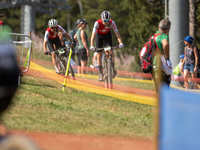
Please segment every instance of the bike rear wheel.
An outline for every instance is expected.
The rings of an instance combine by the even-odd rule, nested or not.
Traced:
[[[111,58],[109,58],[107,59],[108,63],[108,83],[109,89],[112,89],[113,80],[112,79],[112,71],[113,73],[112,69],[112,67],[111,63],[112,65]]]
[[[68,75],[72,75],[70,76],[75,77],[75,75],[72,67],[70,63],[69,66]],[[64,57],[63,56],[62,61],[64,65],[65,69],[67,69],[68,59],[67,57]],[[65,73],[64,72],[64,74],[65,74]]]
[[[104,78],[105,88],[109,88],[108,85],[108,69],[107,60],[104,59],[103,64],[103,74]]]

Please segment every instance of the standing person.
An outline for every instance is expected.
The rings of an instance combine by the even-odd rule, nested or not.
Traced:
[[[114,21],[112,19],[111,21],[111,16],[110,12],[109,12],[105,10],[101,14],[101,19],[97,20],[94,24],[94,25],[91,38],[91,45],[90,50],[95,50],[94,43],[94,38],[95,40],[96,48],[103,48],[103,41],[105,41],[105,43],[111,47],[113,46],[112,36],[110,30],[112,27],[114,31],[119,43],[119,48],[123,48],[124,46],[122,42],[122,40],[117,28],[117,27]],[[99,70],[99,81],[103,81],[102,68],[102,60],[101,62],[102,54],[102,49],[101,51],[97,51],[97,62]],[[115,69],[114,71],[113,78],[115,77],[117,73]],[[113,59],[113,69],[114,67],[114,57],[112,57]],[[112,56],[114,56],[113,54],[112,52]]]
[[[85,19],[81,19],[77,27],[79,28],[74,37],[74,38],[79,44],[77,52],[78,62],[78,73],[80,73],[80,67],[81,69],[81,73],[83,74],[87,73],[86,72],[87,61],[90,53],[89,52],[89,48],[88,37],[85,31],[83,30],[86,28],[88,23]]]
[[[184,38],[184,45],[185,43],[184,51],[185,55],[182,66],[181,65],[181,70],[184,70],[184,78],[185,88],[189,88],[189,87],[188,83],[187,78],[189,75],[190,72],[191,74],[192,79],[196,78],[197,77],[198,65],[198,54],[197,49],[196,47],[192,45],[194,39],[190,36],[188,36]],[[193,82],[193,88],[196,88],[196,83]]]
[[[165,19],[164,19],[160,21],[158,27],[159,28],[155,35],[153,36],[156,36],[155,41],[157,45],[157,49],[158,48],[161,55],[162,59],[166,60],[167,67],[171,67],[171,61],[169,59],[169,39],[167,34],[169,31],[171,26],[171,22],[169,20]],[[168,85],[170,85],[171,80],[171,76],[170,73],[166,72],[164,68],[161,68],[156,60],[160,59],[161,58],[156,58],[156,55],[154,58],[153,65],[152,74],[155,85],[156,91],[158,92],[159,90],[160,82],[163,82],[167,84]],[[158,69],[162,69],[161,70],[160,78],[156,75]]]
[[[56,55],[54,51],[54,47],[55,45],[56,49],[62,48],[62,45],[60,40],[58,36],[58,32],[62,32],[72,43],[72,46],[74,46],[73,42],[68,33],[59,25],[58,24],[56,20],[54,19],[52,19],[48,21],[49,29],[48,27],[45,33],[43,45],[45,55],[47,55],[50,53],[47,50],[46,45],[47,45],[49,50],[52,55],[52,61],[56,71],[56,73],[60,73],[58,68],[58,64],[56,60]]]

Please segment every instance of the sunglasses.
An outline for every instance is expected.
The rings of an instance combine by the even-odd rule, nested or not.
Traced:
[[[110,20],[104,20],[105,24],[107,22],[110,22]]]
[[[51,27],[51,29],[56,29],[56,27]]]

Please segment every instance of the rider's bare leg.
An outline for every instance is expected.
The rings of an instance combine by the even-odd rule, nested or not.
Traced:
[[[56,60],[56,54],[54,52],[52,55],[52,61],[57,73],[59,73],[58,64]]]
[[[97,63],[99,70],[99,81],[102,81],[103,80],[103,76],[102,72],[103,74],[102,67],[102,52],[98,52],[100,53],[97,53]]]
[[[99,70],[99,74],[102,74],[102,52],[98,52],[100,53],[97,53],[97,63]]]

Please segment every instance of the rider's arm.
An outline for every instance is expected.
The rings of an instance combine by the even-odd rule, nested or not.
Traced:
[[[60,26],[58,24],[58,31],[60,31],[69,39],[72,44],[73,42],[71,38],[67,32]]]
[[[122,41],[121,37],[118,31],[116,31],[115,34],[117,38],[119,43],[120,43],[121,45]]]
[[[74,43],[68,33],[66,32],[64,35],[69,39],[71,43]]]
[[[59,32],[59,38],[61,42],[62,45],[64,45],[63,38],[63,33],[61,32]]]
[[[48,40],[49,34],[49,32],[47,30],[45,33],[43,45],[44,52],[48,52],[47,51],[46,45]]]
[[[114,31],[119,43],[121,44],[122,42],[121,35],[120,35],[115,22],[113,21],[112,20],[111,26],[112,26]]]
[[[169,57],[169,43],[167,39],[163,39],[161,43],[162,43],[164,55],[164,56],[167,60]]]
[[[45,41],[44,40],[43,45],[44,52],[48,52],[47,51],[46,45],[47,41]]]
[[[91,39],[91,46],[94,46],[94,41],[97,30],[99,26],[99,23],[96,21],[93,28]]]

